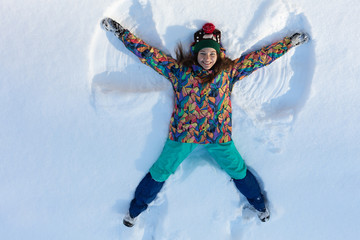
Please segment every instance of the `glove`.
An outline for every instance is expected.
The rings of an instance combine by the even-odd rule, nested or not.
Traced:
[[[306,33],[296,33],[290,37],[291,42],[292,46],[297,46],[308,42],[310,38],[308,34]]]
[[[104,18],[101,22],[102,27],[107,31],[114,33],[114,35],[118,37],[118,38],[122,36],[125,31],[125,29],[118,23],[117,22],[110,18]]]

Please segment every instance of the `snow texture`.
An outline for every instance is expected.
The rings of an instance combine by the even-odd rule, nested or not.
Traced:
[[[359,127],[360,75],[358,39],[360,34],[356,26],[360,20],[360,6],[356,0],[331,1],[319,0],[230,0],[224,1],[206,0],[130,0],[28,1],[22,2],[3,0],[0,6],[2,19],[0,41],[0,238],[8,240],[123,239],[140,240],[208,240],[268,239],[285,240],[358,239],[360,232],[357,222],[360,212],[357,206],[360,201]],[[229,57],[233,59],[298,31],[308,32],[312,38],[308,44],[297,47],[271,65],[256,72],[238,83],[233,89],[233,140],[249,167],[257,177],[269,201],[271,220],[261,224],[227,176],[203,148],[198,147],[169,179],[156,200],[140,217],[135,227],[131,229],[122,226],[122,218],[126,213],[135,188],[160,153],[166,139],[173,101],[172,87],[167,80],[139,62],[115,37],[100,28],[100,20],[105,16],[113,18],[150,44],[174,56],[174,50],[180,41],[185,47],[191,43],[194,32],[207,22],[213,22],[222,32],[222,41]]]

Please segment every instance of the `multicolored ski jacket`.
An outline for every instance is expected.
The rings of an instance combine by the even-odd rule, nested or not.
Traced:
[[[291,40],[287,37],[280,41],[276,42],[257,51],[252,52],[234,60],[234,68],[224,71],[214,78],[212,82],[203,84],[201,78],[211,73],[210,70],[206,70],[197,65],[191,67],[187,67],[180,64],[173,58],[165,54],[161,51],[148,45],[145,42],[126,30],[120,38],[124,45],[139,58],[141,62],[149,66],[169,80],[172,84],[175,94],[174,109],[170,120],[169,139],[180,142],[187,143],[197,143],[201,144],[222,143],[231,141],[232,123],[231,94],[232,89],[235,83],[247,76],[256,70],[269,64],[287,52],[291,47]]]

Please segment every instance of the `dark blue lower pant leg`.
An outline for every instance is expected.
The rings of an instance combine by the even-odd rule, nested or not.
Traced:
[[[254,208],[260,211],[262,211],[265,209],[265,205],[263,195],[261,194],[261,190],[257,180],[256,179],[252,173],[248,170],[247,170],[245,178],[241,179],[234,179],[234,182],[239,191],[246,197],[250,204],[254,206]]]
[[[155,199],[157,195],[160,191],[163,186],[164,182],[158,182],[153,179],[150,173],[147,173],[146,175],[141,181],[137,187],[135,192],[135,196],[133,200],[131,201],[130,206],[129,213],[132,218],[136,217],[142,212],[147,209],[149,203],[150,203]]]

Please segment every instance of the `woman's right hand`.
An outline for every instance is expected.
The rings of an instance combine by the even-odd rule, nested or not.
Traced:
[[[124,33],[125,29],[118,23],[114,20],[110,18],[104,18],[101,22],[101,26],[107,31],[114,33],[115,36],[119,37]]]

